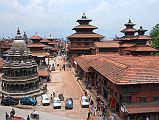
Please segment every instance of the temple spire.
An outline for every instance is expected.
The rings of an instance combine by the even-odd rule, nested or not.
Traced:
[[[83,12],[82,19],[87,19],[87,18],[85,14],[85,12]]]
[[[128,23],[132,23],[130,17]]]
[[[20,32],[19,26],[17,30],[17,35],[18,35],[22,34]]]

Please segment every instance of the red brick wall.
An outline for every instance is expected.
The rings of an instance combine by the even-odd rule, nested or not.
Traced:
[[[141,91],[136,94],[133,96],[132,97],[132,102],[139,102],[140,101],[139,97],[142,96],[143,96],[147,97],[146,101],[149,102],[153,101],[152,100],[152,97],[155,96],[159,96],[159,90],[146,90],[148,91],[144,90],[146,91]]]

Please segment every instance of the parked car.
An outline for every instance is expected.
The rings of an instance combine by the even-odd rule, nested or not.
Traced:
[[[67,98],[65,102],[65,109],[73,109],[73,99],[71,98]]]
[[[43,106],[46,105],[50,105],[50,101],[47,95],[48,94],[43,94],[41,97],[41,101]]]
[[[24,105],[36,105],[37,104],[37,100],[36,100],[32,97],[23,97],[20,101],[21,104]]]
[[[53,107],[56,108],[61,108],[61,102],[59,98],[60,97],[54,97],[53,102]]]
[[[18,105],[19,104],[19,100],[16,99],[12,97],[4,97],[1,102],[1,105]]]
[[[82,96],[80,101],[81,105],[81,107],[89,107],[89,102],[86,96]]]

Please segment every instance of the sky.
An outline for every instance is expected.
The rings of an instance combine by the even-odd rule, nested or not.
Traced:
[[[42,37],[47,37],[51,34],[53,37],[60,38],[64,38],[76,32],[71,29],[79,24],[75,21],[80,18],[85,11],[87,18],[94,20],[90,24],[98,27],[99,28],[93,32],[99,33],[109,39],[110,38],[114,38],[116,35],[120,37],[124,35],[120,31],[124,28],[124,24],[128,22],[129,18],[136,24],[134,28],[138,29],[142,25],[144,29],[148,30],[147,35],[150,31],[155,25],[159,23],[159,17],[158,13],[159,9],[159,0],[0,0],[0,38],[14,37],[19,26],[22,34],[23,34],[24,30],[27,34],[29,38],[36,33]]]

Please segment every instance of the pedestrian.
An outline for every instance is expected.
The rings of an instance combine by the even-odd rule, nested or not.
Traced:
[[[9,116],[7,112],[6,112],[5,116],[6,120],[10,119],[9,118]]]
[[[12,111],[14,117],[15,114],[15,111],[12,107]]]
[[[90,103],[92,104],[90,105],[94,105],[94,101],[92,99]]]
[[[91,112],[89,110],[87,120],[91,119],[90,118],[90,116]]]
[[[94,106],[90,105],[90,110],[91,114],[93,111],[93,107]]]
[[[85,96],[87,96],[87,92],[88,91],[84,90],[85,94]]]
[[[28,115],[26,120],[30,120],[30,119],[29,115]]]
[[[10,114],[10,119],[13,119],[11,118],[15,115],[13,115],[13,111],[11,111]]]
[[[97,104],[97,111],[100,111],[100,106],[101,105]]]
[[[147,115],[145,120],[149,120],[148,116]]]
[[[107,119],[106,118],[106,113],[104,112],[102,112],[102,116],[103,120]]]
[[[97,109],[98,108],[94,107],[94,116],[98,115],[97,114]]]
[[[102,115],[100,115],[100,120],[102,120]]]
[[[89,93],[88,98],[89,103],[91,99],[91,95]]]
[[[36,97],[35,95],[35,99],[36,101]]]
[[[109,117],[109,120],[116,120],[116,116],[117,115],[113,114]]]
[[[93,116],[91,112],[90,116],[90,120],[93,120]]]
[[[50,98],[52,102],[53,98],[53,97],[51,93],[51,97]]]
[[[4,94],[2,92],[2,101],[4,98]]]
[[[55,92],[53,92],[53,97],[55,97]]]

